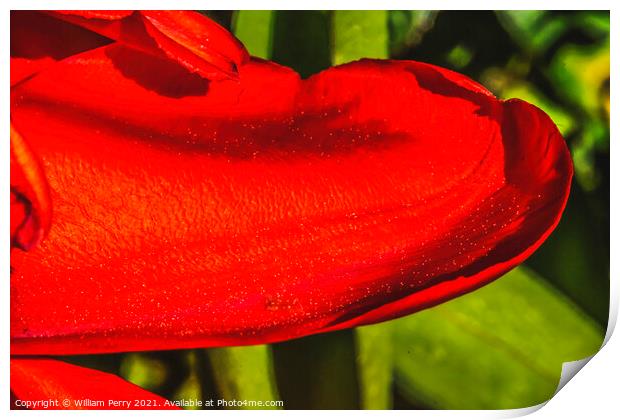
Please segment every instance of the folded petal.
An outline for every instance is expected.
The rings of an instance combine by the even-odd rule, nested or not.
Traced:
[[[16,247],[27,250],[36,245],[48,232],[51,221],[51,202],[48,184],[39,161],[26,142],[11,124],[10,131],[10,176],[11,212],[11,248]]]
[[[207,17],[198,13],[186,11],[59,11],[50,13],[59,18],[88,29],[137,49],[173,60],[190,71],[209,79],[226,77],[237,78],[237,68],[248,59],[248,53],[240,42],[225,29]]]
[[[555,228],[568,197],[572,172],[569,152],[555,125],[541,110],[519,100],[500,102],[484,88],[461,75],[420,62],[366,60],[332,68],[303,81],[290,69],[255,59],[239,67],[239,80],[205,81],[179,65],[119,46],[109,46],[70,58],[13,89],[12,120],[42,160],[51,189],[55,217],[48,237],[36,249],[12,254],[11,305],[12,352],[16,354],[104,352],[245,344],[275,341],[387,319],[417,311],[475,289],[495,279],[527,258]]]
[[[47,409],[178,409],[178,407],[165,399],[141,388],[114,375],[87,368],[77,366],[51,359],[39,358],[12,358],[10,364],[10,383],[12,395],[12,408]],[[143,403],[139,405],[136,401]]]

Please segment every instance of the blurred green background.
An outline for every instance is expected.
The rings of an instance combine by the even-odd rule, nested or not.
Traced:
[[[499,11],[216,11],[204,12],[237,35],[252,54],[293,67],[304,77],[331,66],[364,57],[420,60],[452,69],[479,81],[501,98],[519,97],[540,107],[554,119],[571,148],[576,173],[568,206],[558,229],[526,263],[484,288],[431,309],[390,322],[264,346],[68,357],[62,359],[114,373],[167,398],[282,400],[286,409],[364,408],[369,409],[485,409],[518,408],[539,404],[552,396],[558,384],[562,363],[592,355],[600,348],[607,324],[609,296],[609,113],[610,44],[608,12]]]

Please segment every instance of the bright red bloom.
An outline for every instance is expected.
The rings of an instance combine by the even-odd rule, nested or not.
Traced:
[[[53,209],[48,237],[30,251],[13,250],[11,289],[11,337],[13,354],[72,354],[198,347],[270,342],[385,320],[415,312],[480,287],[522,262],[543,242],[557,224],[568,197],[572,170],[568,148],[552,121],[540,110],[520,100],[500,101],[480,85],[450,70],[412,61],[365,60],[329,69],[304,81],[291,69],[247,56],[242,46],[215,24],[198,14],[162,12],[42,15],[22,11],[12,17],[12,122],[42,166]],[[30,216],[23,205],[11,209],[16,233],[28,217],[42,217],[29,193],[16,185],[30,207]],[[78,39],[72,44],[62,43],[67,33]],[[30,44],[50,50],[29,52]],[[35,42],[46,37],[48,46]]]

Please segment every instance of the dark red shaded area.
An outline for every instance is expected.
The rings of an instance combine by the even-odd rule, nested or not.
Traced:
[[[389,319],[429,307],[482,286],[522,262],[542,243],[558,222],[568,195],[572,173],[569,152],[555,125],[542,111],[521,101],[500,102],[483,87],[457,73],[418,62],[365,60],[335,67],[302,81],[293,70],[254,58],[238,66],[238,80],[220,79],[204,83],[178,61],[115,44],[68,58],[12,89],[12,120],[42,161],[54,205],[54,220],[47,239],[29,252],[13,252],[11,335],[13,354],[60,354],[165,349],[269,342]],[[159,21],[161,33],[178,42],[175,19]]]
[[[41,358],[12,358],[10,364],[11,408],[16,409],[161,409],[178,409],[178,407],[159,396],[144,390],[114,375],[65,363],[57,360]],[[137,400],[145,404],[136,404]]]
[[[11,86],[29,77],[39,71],[67,57],[108,44],[111,40],[89,30],[67,23],[55,18],[36,11],[11,11],[10,22]]]

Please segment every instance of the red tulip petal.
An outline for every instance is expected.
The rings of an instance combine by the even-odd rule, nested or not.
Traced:
[[[159,396],[143,389],[114,375],[82,367],[51,359],[12,358],[10,364],[10,384],[12,393],[14,397],[13,408],[50,409],[179,409],[174,404]],[[145,402],[144,406],[137,406],[136,400]]]
[[[98,34],[40,13],[32,11],[11,11],[10,19],[11,87],[42,69],[60,60],[73,55],[108,44],[112,41]]]
[[[80,11],[60,11],[51,13],[60,18],[93,31],[137,49],[159,56],[164,56],[175,61],[191,71],[209,79],[230,78],[237,78],[237,68],[248,59],[248,54],[242,44],[225,29],[210,19],[198,13],[185,11],[138,11],[133,13],[113,11],[104,12]]]
[[[108,20],[112,21],[126,18],[134,14],[134,10],[78,10],[70,11],[57,11],[53,13],[56,13],[66,15],[79,16],[88,19],[93,19]]]
[[[526,259],[557,224],[568,195],[573,170],[566,145],[552,121],[538,109],[520,101],[502,102],[464,76],[423,63],[366,60],[330,69],[303,82],[293,71],[262,60],[241,66],[239,83],[227,80],[205,84],[181,68],[114,46],[69,59],[13,90],[12,117],[43,161],[52,191],[55,218],[48,239],[30,252],[13,254],[11,334],[13,353],[78,353],[246,344],[279,340],[386,319],[419,310],[482,286]]]
[[[11,224],[11,247],[18,247],[24,250],[30,249],[38,243],[48,231],[51,223],[51,206],[49,188],[45,176],[38,160],[22,137],[11,125],[10,130],[10,150]]]
[[[542,244],[558,224],[570,191],[570,181],[573,171],[569,153],[561,136],[548,116],[536,107],[515,98],[503,103],[504,111],[502,132],[504,139],[504,171],[506,185],[492,197],[481,202],[474,214],[458,228],[463,232],[477,232],[481,230],[490,235],[483,243],[493,244],[493,248],[485,257],[460,270],[460,277],[453,276],[435,279],[435,285],[374,309],[363,307],[357,314],[351,312],[338,323],[327,330],[339,329],[384,321],[430,307],[473,290],[501,276],[522,262]],[[498,211],[516,211],[512,217],[502,217]],[[522,195],[529,195],[528,201],[521,201]],[[436,256],[441,254],[442,250],[438,250]]]

